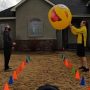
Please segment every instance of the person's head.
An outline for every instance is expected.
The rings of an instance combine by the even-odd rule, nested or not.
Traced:
[[[5,31],[10,31],[11,29],[9,25],[6,25],[5,27]]]
[[[80,26],[86,26],[86,23],[88,23],[84,20],[82,20],[80,24]]]

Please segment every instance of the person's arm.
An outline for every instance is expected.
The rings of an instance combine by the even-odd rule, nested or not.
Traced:
[[[6,43],[10,42],[8,40],[8,33],[6,32],[4,32],[4,37],[3,35],[4,39],[4,42]]]
[[[69,25],[71,26],[69,26],[71,31],[73,35],[77,35],[78,33],[74,31],[77,31],[73,29],[77,29],[76,28],[72,26],[72,24]]]
[[[76,28],[76,27],[72,25],[73,26],[70,26],[72,32],[76,33],[74,34],[83,33],[83,28]]]
[[[9,32],[4,32],[4,41],[6,45],[11,46],[12,46],[12,41],[9,35]]]

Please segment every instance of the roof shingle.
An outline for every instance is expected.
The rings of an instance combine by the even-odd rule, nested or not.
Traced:
[[[15,17],[16,16],[14,11],[11,11],[11,9],[12,7],[9,8],[4,10],[0,12],[0,17]]]

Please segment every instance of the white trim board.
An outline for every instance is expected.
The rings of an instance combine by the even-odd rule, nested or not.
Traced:
[[[84,17],[82,18],[87,17],[88,17],[89,19],[90,15],[71,15],[74,17]]]
[[[20,2],[11,9],[11,11],[16,11],[16,8],[26,1],[27,0],[21,0]]]
[[[53,3],[49,0],[43,0],[45,1],[49,4],[53,6],[56,4]]]
[[[5,20],[8,19],[6,20],[11,19],[16,19],[16,17],[0,17],[0,20]]]

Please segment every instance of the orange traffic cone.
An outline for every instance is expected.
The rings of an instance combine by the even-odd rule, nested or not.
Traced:
[[[8,83],[5,83],[4,88],[4,90],[10,90]]]
[[[64,65],[68,68],[69,67],[69,63],[67,59],[64,60]]]
[[[19,68],[17,68],[16,70],[17,76],[19,73]]]
[[[24,64],[25,66],[27,64],[25,59]]]
[[[13,73],[13,80],[17,80],[18,79],[17,76],[17,72],[15,70]]]
[[[86,88],[88,89],[86,90],[90,90],[90,86]]]
[[[21,69],[23,70],[25,66],[25,62],[23,61],[21,65]]]
[[[18,75],[20,72],[21,72],[24,67],[24,63],[22,63],[17,69],[16,71]]]
[[[67,66],[71,69],[73,65],[69,60],[69,66]]]
[[[80,80],[80,74],[78,70],[76,72],[75,78],[78,80]]]
[[[16,70],[17,76],[20,72],[20,68],[19,66]]]

